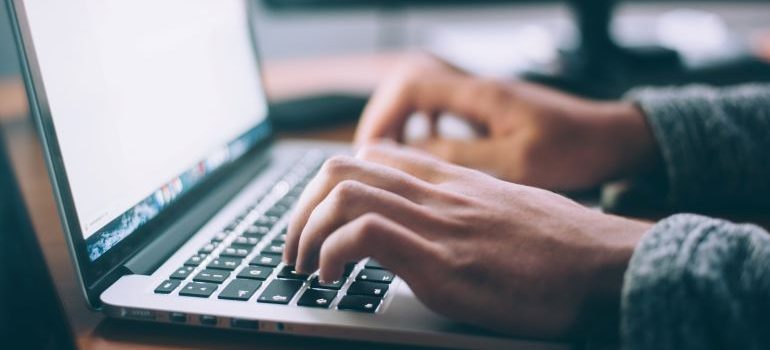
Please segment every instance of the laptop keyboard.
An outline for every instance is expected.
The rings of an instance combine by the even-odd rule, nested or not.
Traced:
[[[288,214],[304,188],[320,167],[324,159],[320,152],[311,152],[302,158],[274,185],[272,189],[219,232],[155,289],[156,294],[178,295],[184,297],[206,298],[285,305],[301,307],[345,310],[372,313],[377,312],[395,276],[371,258],[361,263],[347,263],[341,280],[324,283],[319,282],[317,274],[308,275],[296,273],[292,267],[281,262],[285,245],[286,229],[284,221],[278,226],[279,221]],[[260,209],[265,202],[273,202],[266,210]]]

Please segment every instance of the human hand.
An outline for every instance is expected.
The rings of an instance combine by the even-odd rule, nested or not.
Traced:
[[[295,264],[298,272],[311,273],[320,267],[321,280],[331,281],[339,278],[346,262],[372,257],[402,278],[426,306],[453,319],[513,334],[551,338],[566,336],[577,329],[585,312],[595,311],[594,306],[617,303],[625,269],[638,239],[651,225],[593,211],[552,192],[505,182],[480,172],[446,163],[427,154],[392,144],[382,144],[363,147],[356,157],[336,157],[327,161],[300,198],[288,229],[284,259],[287,264]]]
[[[453,163],[485,171],[508,181],[555,190],[578,190],[590,188],[612,179],[628,175],[653,166],[658,157],[654,140],[643,115],[633,104],[622,102],[597,102],[571,96],[543,86],[524,82],[507,83],[474,77],[429,56],[417,57],[394,73],[375,93],[364,113],[356,133],[356,144],[360,145],[383,138],[400,141],[407,118],[417,112],[425,113],[434,124],[441,113],[449,113],[465,118],[483,133],[483,137],[475,140],[452,140],[435,137],[412,144]]]

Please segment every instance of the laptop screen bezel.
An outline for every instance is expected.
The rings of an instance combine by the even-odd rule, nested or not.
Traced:
[[[20,58],[20,62],[30,105],[30,112],[37,125],[62,224],[81,285],[90,305],[94,307],[98,304],[98,294],[126,271],[121,271],[122,264],[143,247],[157,237],[154,230],[172,221],[176,213],[193,202],[205,193],[215,179],[235,169],[242,159],[249,157],[255,152],[266,147],[272,139],[273,129],[268,117],[249,130],[260,128],[265,137],[254,144],[251,149],[229,164],[217,169],[203,181],[161,213],[117,244],[94,262],[89,259],[86,243],[76,211],[55,129],[34,46],[23,0],[6,0]],[[253,20],[254,0],[241,0],[246,2],[248,10],[244,15],[249,16],[249,28],[254,56],[260,72],[259,77],[264,87],[265,82],[257,46]],[[265,91],[265,103],[269,100]],[[266,113],[269,115],[269,104]]]

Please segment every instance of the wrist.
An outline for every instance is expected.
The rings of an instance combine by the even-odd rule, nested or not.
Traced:
[[[595,236],[598,243],[589,259],[589,273],[588,284],[578,319],[578,329],[582,329],[584,333],[594,338],[613,337],[617,334],[620,314],[620,303],[625,274],[634,251],[642,237],[653,225],[652,223],[633,220],[605,214],[600,214],[603,218],[594,218],[591,230]]]
[[[599,139],[613,166],[608,171],[608,178],[615,179],[631,176],[657,167],[661,162],[661,158],[655,138],[642,110],[632,102],[625,101],[621,102],[604,103],[599,109],[595,137]]]
[[[619,298],[622,288],[624,275],[630,260],[637,245],[645,233],[652,228],[653,223],[629,219],[603,214],[606,218],[603,223],[594,229],[600,241],[593,267],[593,278],[592,289],[588,292],[595,299],[615,299]]]

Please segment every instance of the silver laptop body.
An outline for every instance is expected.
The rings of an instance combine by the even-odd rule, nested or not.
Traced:
[[[430,311],[417,300],[406,284],[368,259],[348,267],[348,277],[333,286],[317,285],[312,276],[296,276],[279,264],[287,213],[306,183],[328,155],[350,152],[345,144],[274,141],[254,43],[253,4],[240,0],[7,0],[21,54],[32,113],[39,128],[63,226],[82,289],[89,306],[112,317],[242,331],[457,348],[490,349],[555,349],[569,346],[527,339],[516,339],[458,324]]]

